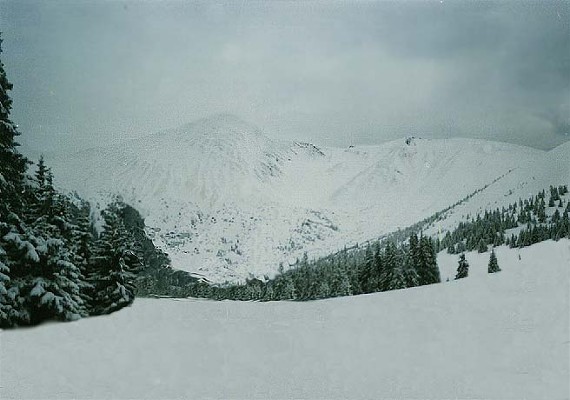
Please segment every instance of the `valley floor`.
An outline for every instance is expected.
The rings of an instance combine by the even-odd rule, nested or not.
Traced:
[[[569,399],[569,292],[570,240],[544,242],[524,249],[499,248],[497,254],[502,273],[486,275],[487,254],[466,254],[471,265],[470,278],[431,286],[383,293],[310,302],[217,302],[204,300],[138,299],[132,307],[109,316],[86,319],[76,322],[0,332],[0,398],[27,399],[111,399],[144,398],[161,399],[248,398],[277,399],[300,398],[497,399]],[[443,278],[454,274],[458,257],[440,253],[439,260]]]

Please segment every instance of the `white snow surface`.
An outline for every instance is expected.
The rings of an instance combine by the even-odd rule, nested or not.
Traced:
[[[502,180],[485,191],[490,197],[482,196],[470,203],[476,208],[483,207],[513,187],[516,194],[537,191],[552,182],[569,181],[570,145],[547,152],[509,144],[469,139],[413,140],[407,145],[404,138],[375,146],[358,146],[350,148],[320,148],[308,143],[279,141],[266,136],[258,129],[234,116],[223,114],[118,145],[96,148],[48,160],[61,188],[76,192],[102,207],[115,192],[143,214],[151,240],[171,257],[173,267],[191,272],[216,282],[242,280],[250,276],[273,275],[282,261],[286,267],[307,252],[310,258],[326,254],[412,224],[452,204],[502,175],[507,174]]]
[[[137,299],[132,307],[108,316],[85,319],[72,323],[52,323],[33,329],[0,331],[0,398],[7,399],[385,399],[569,399],[569,290],[570,240],[543,242],[524,249],[497,248],[497,258],[502,271],[491,275],[485,273],[489,254],[466,254],[471,266],[468,278],[429,286],[390,292],[309,302],[220,302],[191,299]],[[439,260],[443,276],[454,275],[458,257],[440,253]]]

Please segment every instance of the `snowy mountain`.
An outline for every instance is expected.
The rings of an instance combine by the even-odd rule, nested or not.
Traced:
[[[564,239],[558,242],[547,241],[522,249],[497,248],[497,256],[502,272],[487,275],[488,254],[468,253],[469,277],[457,281],[388,292],[308,302],[244,302],[189,299],[137,299],[133,306],[108,316],[84,319],[71,324],[50,324],[37,329],[0,331],[2,346],[2,373],[1,398],[131,398],[302,399],[565,399],[569,398],[568,373],[569,326],[568,267],[570,260],[570,240]],[[439,260],[443,278],[454,275],[458,257],[442,253]]]
[[[269,138],[257,128],[232,115],[217,115],[170,130],[157,133],[116,146],[100,147],[48,160],[62,189],[73,190],[103,206],[115,192],[142,212],[152,241],[171,256],[173,266],[216,281],[244,279],[249,276],[273,275],[282,261],[286,267],[306,252],[311,257],[337,250],[344,246],[370,239],[411,224],[444,208],[500,177],[499,181],[482,192],[468,207],[481,207],[512,190],[512,196],[556,184],[567,183],[570,147],[565,145],[549,152],[508,144],[468,139],[427,140],[423,139],[401,139],[375,146],[360,146],[348,148],[321,148],[308,143],[281,141]]]
[[[543,154],[538,160],[521,160],[518,167],[506,175],[496,184],[490,186],[448,212],[427,231],[431,234],[439,234],[441,238],[444,233],[456,227],[460,221],[464,220],[466,215],[483,214],[485,210],[491,210],[503,207],[522,199],[536,195],[540,190],[547,189],[550,185],[557,186],[562,184],[570,185],[570,142],[567,142]]]

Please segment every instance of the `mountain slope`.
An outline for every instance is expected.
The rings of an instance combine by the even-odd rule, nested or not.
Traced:
[[[570,240],[549,241],[521,249],[498,248],[497,255],[502,272],[491,275],[485,273],[488,254],[469,254],[470,276],[462,280],[404,290],[309,302],[220,302],[201,300],[137,299],[132,307],[112,315],[81,320],[72,324],[54,324],[37,329],[0,332],[2,351],[0,397],[17,399],[32,398],[206,398],[417,399],[566,399],[570,395],[568,386],[569,362],[568,266],[570,262]],[[457,258],[442,254],[439,262],[446,277],[456,268]]]
[[[267,137],[255,127],[229,115],[218,115],[168,131],[161,132],[136,140],[126,142],[119,147],[102,147],[50,160],[61,186],[101,203],[108,201],[109,193],[117,193],[142,212],[152,240],[170,255],[174,266],[216,281],[243,279],[251,275],[260,276],[275,273],[280,262],[291,264],[305,252],[312,256],[321,255],[411,224],[444,208],[503,175],[515,185],[528,179],[523,174],[513,175],[519,169],[547,176],[551,167],[549,153],[519,146],[470,139],[432,140],[419,139],[397,140],[380,145],[347,148],[318,148],[310,144],[275,140]]]
[[[570,141],[544,153],[537,161],[522,160],[512,172],[506,175],[496,184],[477,194],[444,215],[442,219],[431,227],[428,233],[443,236],[446,231],[452,230],[469,214],[474,216],[478,213],[483,214],[485,210],[493,210],[536,195],[540,191],[544,189],[548,192],[549,186],[570,185]]]

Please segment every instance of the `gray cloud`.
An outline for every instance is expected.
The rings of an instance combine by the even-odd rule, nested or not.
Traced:
[[[497,139],[548,149],[568,139],[570,123],[570,3],[565,1],[463,2],[206,2],[80,1],[28,2],[0,1],[0,25],[5,40],[3,58],[14,86],[14,120],[22,126],[22,142],[32,147],[87,146],[120,138],[133,137],[178,125],[216,112],[231,112],[257,124],[276,137],[308,139],[322,144],[375,143],[408,134],[436,137],[462,136]]]

